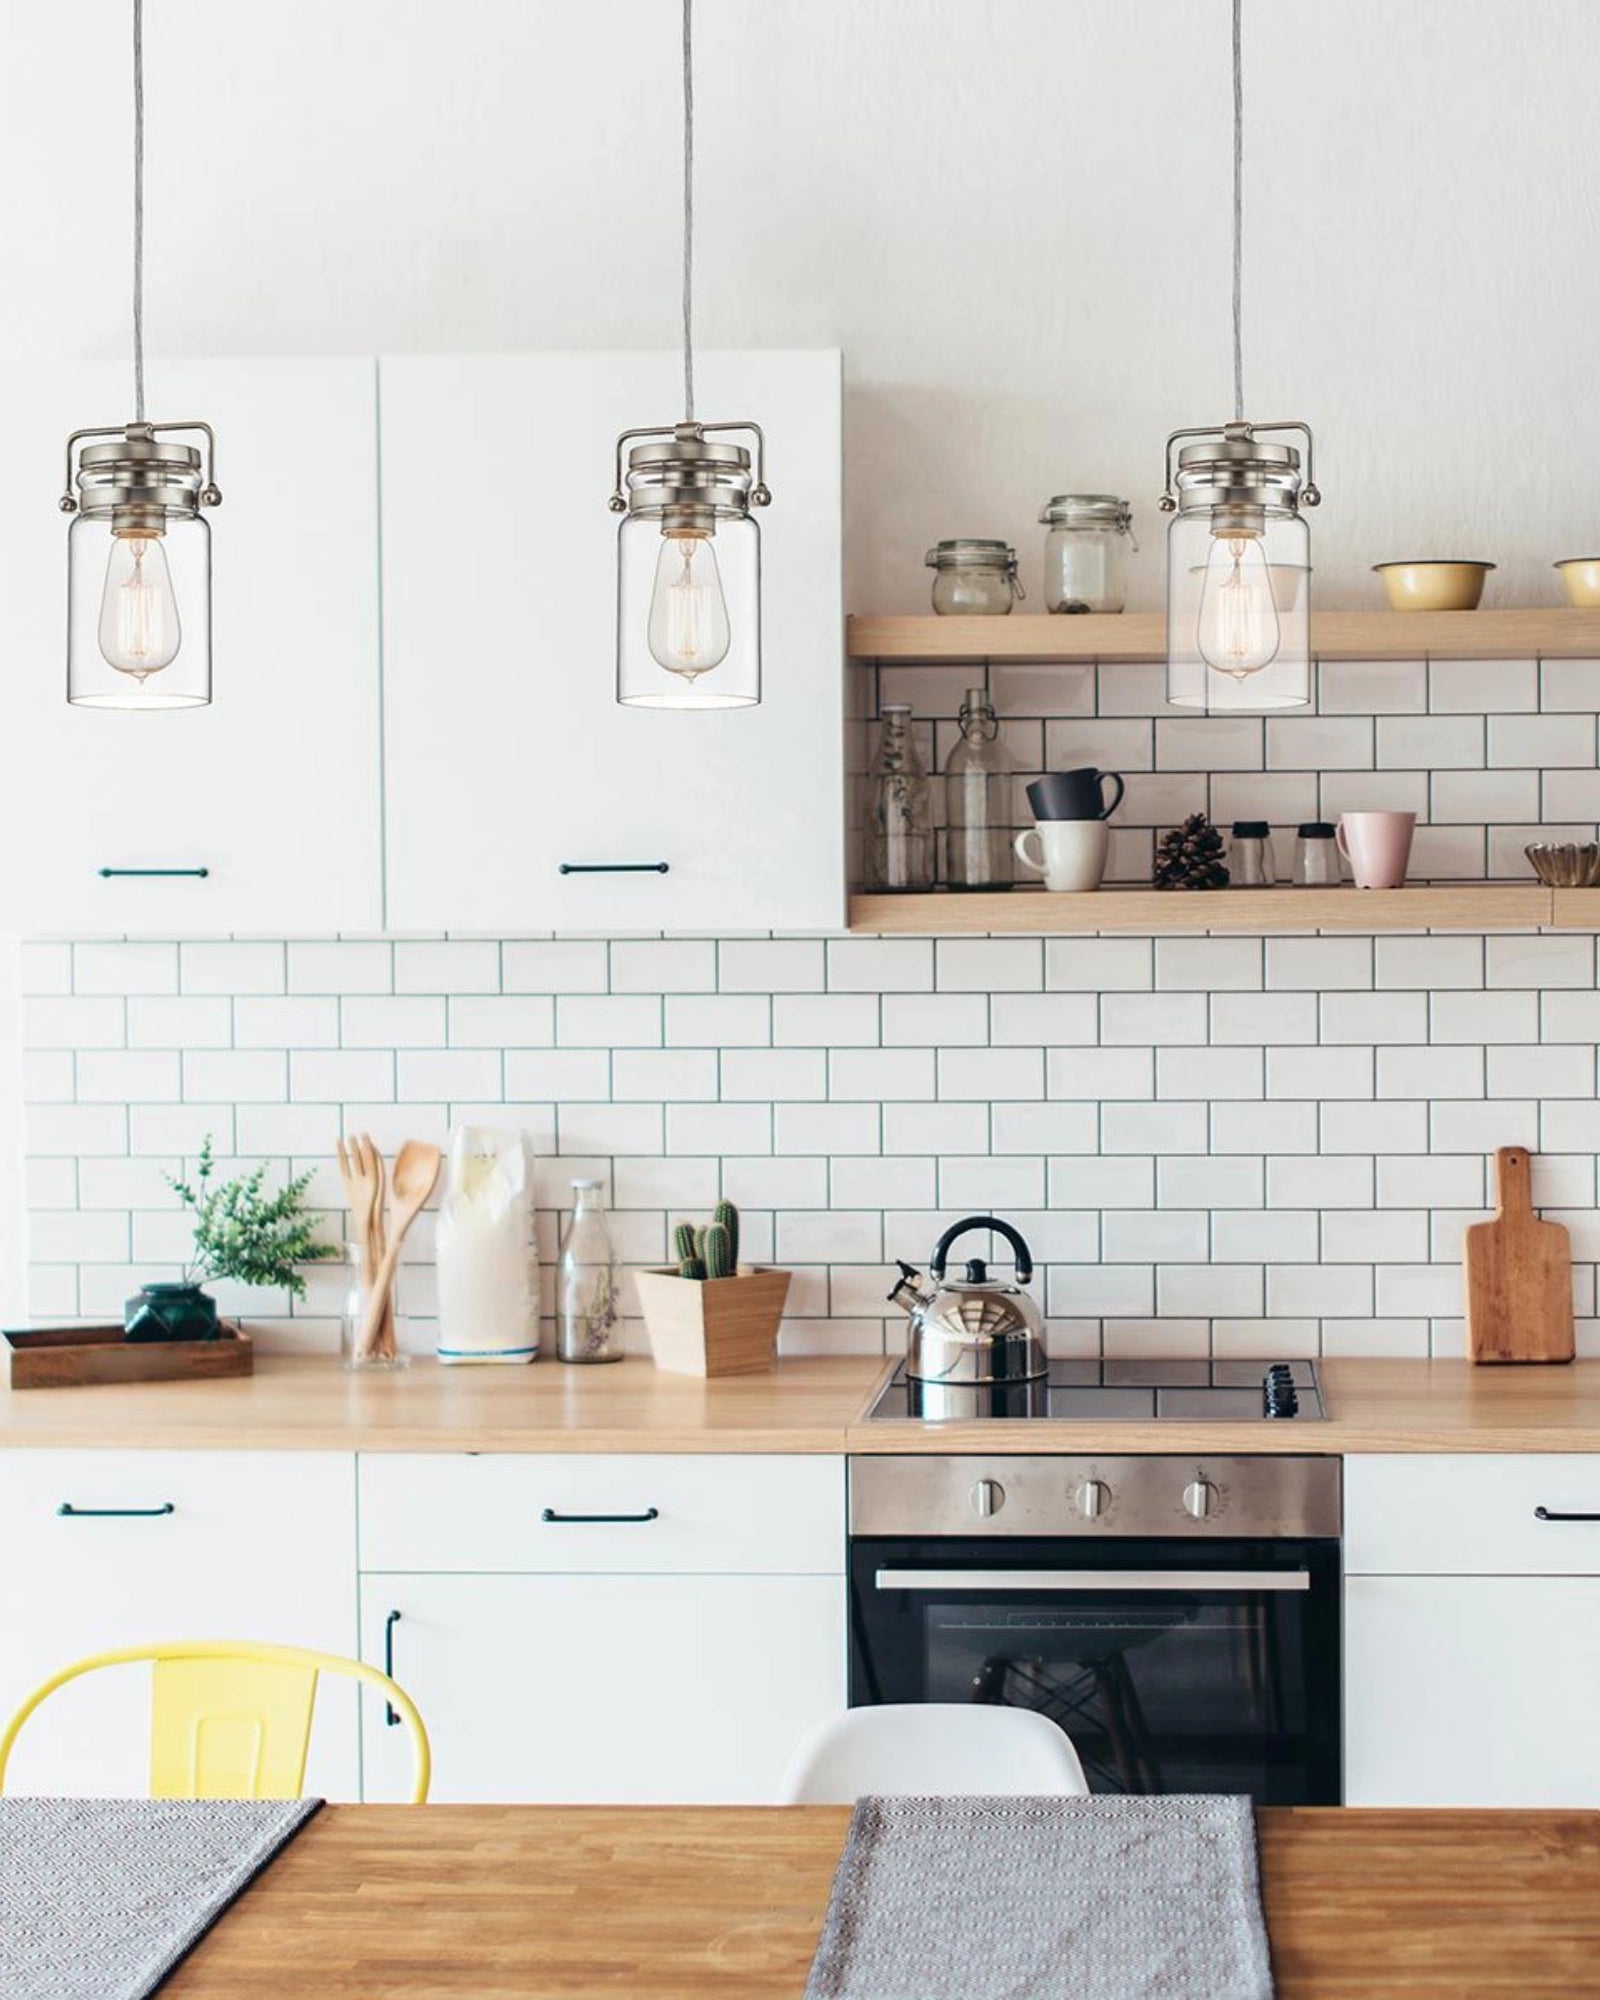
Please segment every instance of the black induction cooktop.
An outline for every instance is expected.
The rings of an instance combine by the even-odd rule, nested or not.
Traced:
[[[1085,1423],[1305,1421],[1322,1419],[1325,1414],[1316,1365],[1308,1360],[1270,1364],[1238,1360],[1063,1359],[1050,1362],[1047,1376],[1032,1381],[982,1387],[913,1381],[902,1362],[869,1413],[869,1419],[973,1420],[1031,1418]]]

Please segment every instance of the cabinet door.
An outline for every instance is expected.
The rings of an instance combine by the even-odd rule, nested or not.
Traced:
[[[846,1705],[844,1581],[841,1577],[665,1576],[551,1577],[398,1575],[362,1578],[364,1657],[381,1665],[390,1611],[394,1673],[421,1710],[434,1753],[433,1799],[440,1802],[763,1803],[772,1802],[790,1754],[805,1729]],[[403,1729],[386,1725],[382,1704],[362,1699],[364,1797],[391,1802],[409,1797],[410,1755]]]
[[[48,1674],[91,1652],[175,1639],[242,1637],[304,1645],[348,1656],[356,1650],[355,1480],[353,1456],[340,1454],[20,1450],[0,1453],[0,1716],[6,1717]],[[51,1696],[21,1734],[6,1783],[9,1792],[139,1796],[148,1789],[149,1669],[125,1666],[92,1674]],[[343,1800],[357,1796],[357,1712],[354,1685],[329,1678],[318,1689],[307,1790]]]
[[[382,495],[388,922],[400,930],[829,928],[843,922],[843,684],[840,579],[840,372],[837,352],[707,354],[698,360],[698,407],[714,417],[753,417],[766,428],[772,505],[762,515],[763,697],[759,707],[710,714],[622,709],[615,702],[616,518],[606,510],[617,434],[626,427],[672,419],[681,398],[681,360],[667,353],[391,359],[381,362]],[[666,864],[668,873],[561,874],[561,864]]]
[[[1600,1657],[1600,1579],[1575,1577],[1486,1577],[1397,1576],[1348,1578],[1345,1592],[1346,1803],[1353,1806],[1600,1807],[1600,1732],[1595,1723],[1595,1663]]]
[[[8,770],[0,795],[0,930],[67,934],[372,929],[381,926],[376,538],[375,362],[351,359],[171,363],[152,369],[153,414],[202,415],[216,428],[222,506],[212,514],[214,700],[208,708],[157,714],[88,710],[66,705],[66,523],[57,510],[67,432],[76,425],[118,421],[128,405],[127,369],[98,364],[29,369],[28,392],[7,417],[26,476],[9,482],[0,504],[6,553]],[[103,875],[101,870],[203,869],[205,876]]]

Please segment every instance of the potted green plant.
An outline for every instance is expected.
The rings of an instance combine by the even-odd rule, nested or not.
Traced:
[[[775,1364],[777,1337],[792,1274],[783,1270],[739,1264],[739,1210],[729,1201],[718,1203],[711,1223],[700,1228],[681,1222],[674,1233],[677,1268],[636,1271],[635,1280],[655,1362],[662,1369],[708,1377],[769,1371]]]
[[[283,1288],[296,1298],[304,1298],[307,1286],[299,1266],[337,1256],[337,1247],[314,1240],[315,1219],[307,1212],[303,1197],[312,1177],[308,1170],[274,1193],[266,1191],[266,1162],[235,1178],[215,1184],[214,1141],[209,1134],[203,1143],[192,1180],[166,1176],[183,1206],[194,1214],[194,1252],[179,1281],[148,1284],[125,1304],[125,1335],[131,1341],[212,1340],[219,1334],[216,1301],[201,1288],[207,1280],[230,1279],[247,1285]]]

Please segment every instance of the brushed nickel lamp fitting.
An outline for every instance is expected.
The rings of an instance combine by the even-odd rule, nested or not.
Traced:
[[[618,515],[617,700],[622,705],[651,708],[712,709],[755,705],[761,700],[759,527],[752,511],[769,505],[763,431],[751,420],[702,421],[695,416],[693,325],[693,89],[692,0],[682,0],[683,192],[682,319],[685,416],[675,423],[629,428],[617,439],[611,510]],[[744,434],[751,444],[733,442],[728,433]]]
[[[67,439],[65,486],[59,501],[60,512],[72,517],[68,537],[68,701],[77,706],[159,710],[206,705],[211,700],[211,608],[210,529],[202,511],[220,505],[212,427],[197,419],[149,421],[145,413],[143,331],[143,195],[144,165],[143,0],[133,0],[134,185],[133,306],[134,419],[124,424],[76,429]],[[203,447],[178,440],[186,433],[203,438]]]
[[[1161,510],[1169,515],[1166,594],[1167,698],[1171,704],[1216,712],[1268,710],[1309,703],[1311,691],[1309,530],[1301,512],[1321,501],[1313,476],[1311,430],[1302,420],[1255,422],[1245,417],[1242,323],[1243,277],[1243,89],[1242,0],[1232,0],[1233,201],[1232,216],[1232,340],[1234,415],[1225,422],[1171,432],[1167,440]],[[1304,460],[1297,446],[1279,441],[1284,432],[1304,439]]]

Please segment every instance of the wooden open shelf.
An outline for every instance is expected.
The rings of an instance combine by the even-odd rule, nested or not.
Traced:
[[[1054,894],[1026,887],[998,893],[852,894],[848,908],[851,932],[912,935],[1243,934],[1310,930],[1361,934],[1429,930],[1473,931],[1552,928],[1600,931],[1600,890],[1553,890],[1535,882],[1419,886],[1388,890],[1286,888],[1181,892],[1114,887],[1088,894]]]
[[[853,658],[898,661],[1024,660],[1045,662],[1146,661],[1165,657],[1164,617],[1160,612],[1110,615],[1012,615],[1003,617],[853,616],[848,621],[847,651]],[[1446,659],[1503,659],[1600,657],[1600,610],[1551,607],[1432,613],[1313,610],[1311,630],[1315,656],[1331,660]]]

